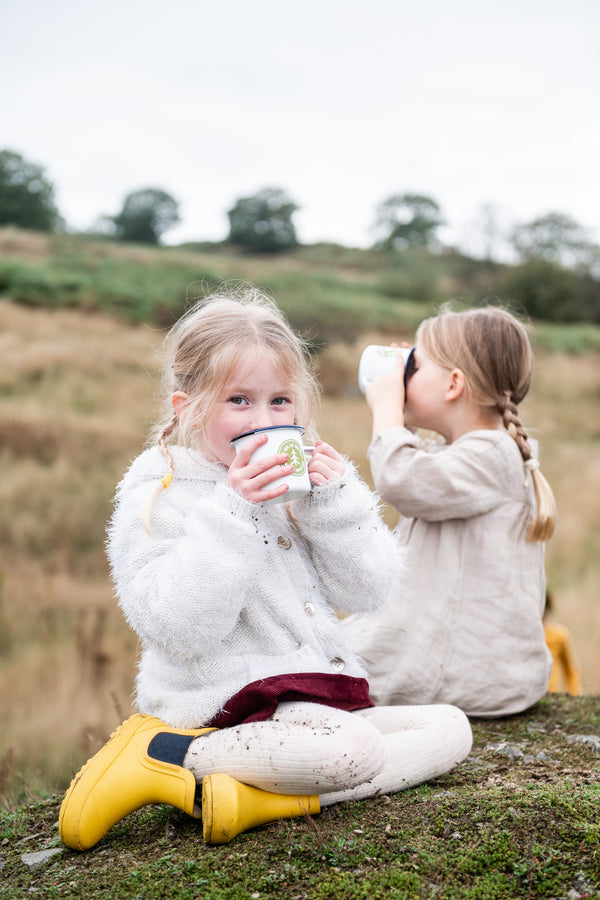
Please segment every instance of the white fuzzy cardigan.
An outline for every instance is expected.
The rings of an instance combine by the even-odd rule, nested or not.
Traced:
[[[139,710],[159,717],[175,727],[197,727],[211,720],[232,695],[251,682],[274,675],[299,672],[340,673],[364,678],[365,670],[343,633],[334,610],[372,610],[390,599],[402,563],[395,541],[381,519],[377,500],[348,463],[344,477],[291,504],[295,521],[289,517],[284,504],[250,504],[226,485],[227,469],[180,447],[174,447],[175,477],[154,503],[150,519],[152,536],[143,525],[143,511],[167,469],[164,458],[155,447],[145,451],[133,463],[118,488],[114,515],[109,526],[108,553],[118,600],[128,622],[140,638],[142,650],[136,687]]]

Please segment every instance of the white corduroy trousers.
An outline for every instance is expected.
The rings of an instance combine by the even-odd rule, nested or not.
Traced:
[[[468,755],[472,744],[472,734],[468,719],[458,708],[447,705],[376,707],[353,712],[347,712],[308,702],[284,702],[268,721],[240,725],[208,733],[194,740],[187,751],[183,766],[193,772],[198,782],[206,775],[225,773],[240,781],[270,792],[297,795],[318,795],[322,806],[399,791],[431,779],[448,771]]]

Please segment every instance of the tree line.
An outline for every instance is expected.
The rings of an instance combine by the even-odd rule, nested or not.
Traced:
[[[505,235],[496,221],[493,206],[482,206],[479,228],[484,247],[483,260],[490,268],[501,267],[495,252],[501,241],[511,248],[518,263],[512,269],[511,285],[518,299],[531,315],[559,320],[585,320],[600,322],[600,247],[592,241],[586,229],[568,215],[554,210],[529,222],[516,225]],[[439,204],[427,195],[406,192],[391,195],[376,207],[373,228],[373,249],[385,253],[387,258],[413,252],[426,254],[461,253],[453,248],[443,247],[438,232],[446,224]],[[65,231],[66,226],[56,205],[53,186],[43,168],[12,150],[0,150],[0,224],[46,231]],[[300,208],[283,188],[267,187],[250,196],[237,198],[228,212],[229,230],[226,241],[248,252],[273,253],[290,250],[299,244],[293,217]],[[167,192],[157,187],[148,187],[128,193],[118,214],[101,216],[90,232],[115,240],[159,245],[165,234],[180,222],[179,202]]]

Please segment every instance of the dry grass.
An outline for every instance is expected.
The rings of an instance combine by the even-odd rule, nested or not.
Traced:
[[[598,655],[600,640],[600,504],[600,455],[598,448],[600,437],[600,420],[598,414],[600,395],[600,369],[597,355],[575,358],[561,353],[540,357],[537,363],[534,389],[526,410],[527,419],[537,426],[532,433],[540,439],[542,468],[555,492],[559,514],[557,532],[548,545],[547,564],[549,583],[555,594],[556,606],[554,618],[570,628],[583,676],[584,690],[589,693],[600,694],[600,665]]]
[[[147,328],[130,328],[104,318],[77,313],[30,311],[2,302],[0,310],[0,459],[6,476],[0,485],[0,501],[4,510],[0,532],[2,550],[0,600],[0,692],[4,726],[0,740],[0,761],[14,757],[7,781],[12,793],[63,786],[85,757],[99,746],[125,713],[129,712],[137,641],[122,620],[113,598],[103,546],[115,484],[132,458],[139,452],[149,422],[154,416],[151,375],[156,371],[155,348],[161,336]]]
[[[52,239],[50,235],[45,233],[21,230],[17,228],[3,227],[0,231],[0,254],[7,255],[16,260],[23,262],[39,261],[47,259],[50,253]]]
[[[3,727],[0,737],[0,781],[10,802],[33,791],[62,789],[81,763],[130,710],[137,642],[122,619],[113,597],[104,552],[104,531],[117,481],[142,445],[156,411],[157,352],[162,334],[148,327],[131,327],[104,317],[77,312],[29,310],[0,301],[0,461],[3,471],[0,492],[3,513],[0,527],[0,691]],[[556,491],[560,515],[559,531],[549,546],[548,569],[556,597],[556,618],[571,629],[587,693],[600,693],[600,667],[597,660],[600,619],[598,564],[600,556],[600,460],[598,456],[600,375],[597,358],[554,355],[539,356],[535,387],[526,409],[527,422],[536,424],[542,443],[543,468]],[[321,374],[326,391],[321,418],[321,435],[355,459],[364,478],[371,480],[365,453],[370,439],[370,413],[354,385],[361,347],[380,338],[370,333],[352,346],[332,345],[321,359]],[[387,523],[393,526],[397,516],[389,509]],[[42,252],[36,243],[27,252]]]

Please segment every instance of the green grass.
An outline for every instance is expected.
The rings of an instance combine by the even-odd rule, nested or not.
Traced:
[[[534,340],[534,349],[542,349],[552,352],[562,352],[574,355],[581,356],[591,352],[600,353],[600,327],[585,323],[557,324],[545,323],[537,327]]]
[[[361,251],[348,252],[332,266],[330,253],[320,258],[313,247],[305,253],[300,249],[280,256],[252,257],[217,246],[210,249],[139,248],[95,241],[80,237],[56,236],[48,243],[48,254],[33,260],[5,253],[0,262],[0,294],[18,303],[37,308],[81,308],[109,313],[132,323],[148,322],[165,328],[178,318],[188,304],[225,281],[251,281],[274,296],[296,328],[321,345],[333,340],[352,340],[367,329],[413,329],[430,310],[429,305],[408,300],[391,300],[379,292],[372,256],[365,252],[368,266],[352,264],[350,260],[360,260]]]
[[[42,238],[31,232],[31,239],[43,240],[44,252],[26,253],[29,233],[0,229],[0,296],[36,308],[76,308],[107,313],[132,323],[151,323],[165,328],[173,323],[190,302],[226,281],[250,281],[273,295],[293,325],[319,348],[333,341],[352,342],[369,330],[402,337],[412,335],[420,321],[435,312],[440,303],[448,299],[467,305],[491,301],[509,302],[510,298],[496,297],[498,268],[453,254],[432,255],[417,250],[394,254],[347,248],[327,244],[299,247],[282,254],[249,255],[222,244],[190,245],[178,248],[137,246],[96,240],[80,235],[58,235]],[[541,347],[578,354],[600,349],[600,325],[578,323],[542,325],[537,338]]]
[[[391,796],[329,808],[311,819],[287,820],[240,835],[229,845],[209,848],[203,844],[200,823],[167,806],[148,807],[125,818],[92,850],[82,854],[65,849],[38,870],[30,870],[21,855],[43,849],[62,847],[56,826],[61,798],[53,795],[15,811],[0,813],[0,858],[3,862],[0,896],[16,898],[37,894],[45,898],[82,897],[157,900],[161,898],[232,900],[255,897],[300,900],[365,900],[394,897],[490,900],[600,896],[600,775],[598,757],[588,745],[568,742],[569,734],[600,734],[600,698],[571,698],[553,694],[525,714],[507,719],[473,721],[475,743],[470,757],[455,770],[427,785]],[[523,755],[511,760],[506,745],[517,747]]]

